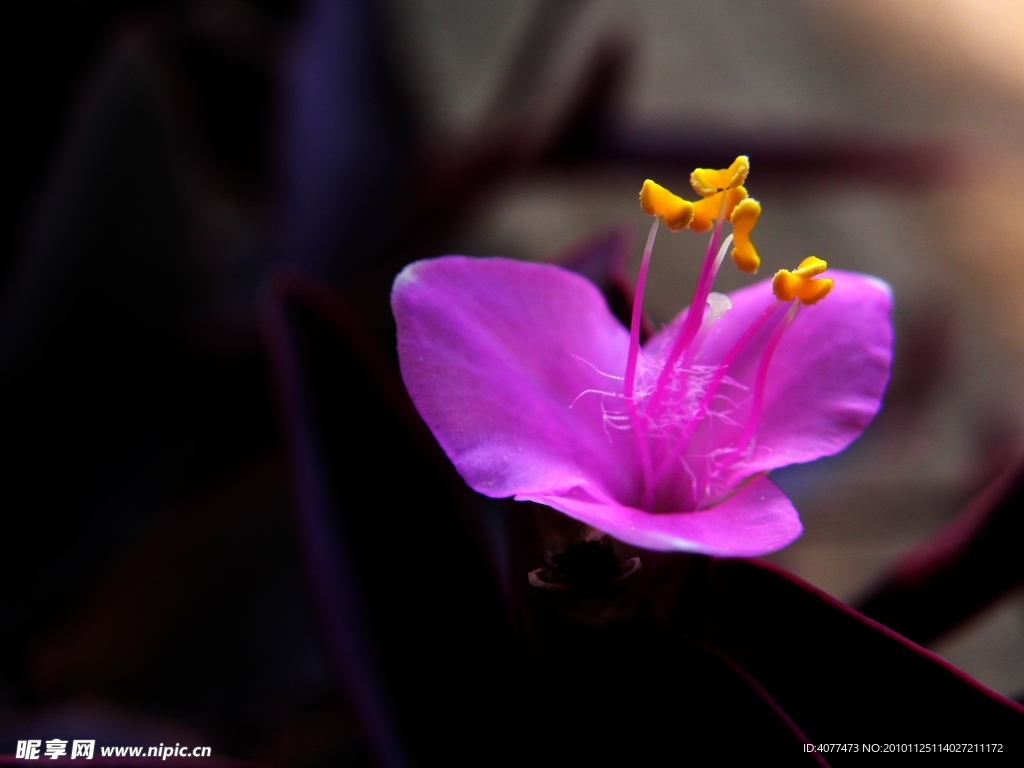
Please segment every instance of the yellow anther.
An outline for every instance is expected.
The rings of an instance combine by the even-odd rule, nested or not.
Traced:
[[[694,232],[703,232],[712,228],[721,208],[723,196],[726,196],[726,205],[724,213],[725,218],[729,219],[737,205],[748,196],[745,187],[739,186],[724,192],[720,192],[700,200],[693,204],[693,216],[689,226]]]
[[[698,168],[691,175],[691,185],[696,192],[703,197],[707,198],[721,191],[738,187],[743,184],[749,172],[749,159],[745,156],[738,156],[728,169],[708,169]]]
[[[761,205],[755,200],[747,197],[736,205],[731,215],[730,220],[733,226],[734,244],[731,256],[737,267],[742,271],[750,273],[756,273],[760,264],[760,259],[754,246],[750,239],[750,233],[757,221],[761,211]]]
[[[810,256],[802,261],[794,273],[803,278],[811,278],[823,273],[827,268],[827,262],[815,256]]]
[[[640,204],[643,210],[652,216],[661,216],[664,224],[672,231],[677,231],[687,226],[693,217],[693,204],[676,195],[648,178],[644,183],[640,192]]]
[[[833,281],[827,278],[813,279],[816,275],[823,273],[827,267],[827,262],[811,255],[800,263],[798,268],[792,272],[788,270],[781,270],[777,272],[772,281],[773,292],[779,300],[788,302],[798,298],[804,305],[811,305],[823,299],[833,289]]]

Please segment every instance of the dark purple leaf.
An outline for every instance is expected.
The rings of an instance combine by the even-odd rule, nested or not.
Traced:
[[[900,560],[893,569],[859,604],[864,614],[920,643],[926,643],[974,615],[1024,580],[1024,561],[1019,552],[1024,537],[1024,472],[1016,467],[993,481],[961,514],[929,540]]]
[[[754,677],[814,742],[901,742],[978,741],[1019,744],[1024,732],[1024,708],[989,690],[933,654],[773,565],[755,561],[692,557],[686,570],[675,564],[678,592],[670,610],[662,614],[667,622],[697,636],[737,662]],[[843,764],[842,756],[829,757],[830,763]]]

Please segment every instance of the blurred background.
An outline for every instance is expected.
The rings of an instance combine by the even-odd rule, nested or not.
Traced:
[[[389,281],[408,260],[451,252],[556,261],[579,240],[615,230],[630,238],[628,273],[635,274],[647,220],[635,202],[647,176],[681,193],[693,166],[723,167],[741,152],[752,159],[748,188],[765,209],[755,234],[766,275],[815,253],[835,267],[878,275],[894,287],[897,355],[883,410],[861,440],[840,456],[772,474],[800,509],[806,534],[771,559],[843,601],[855,604],[899,558],[942,528],[981,488],[1020,460],[1024,446],[1024,142],[1024,9],[1009,0],[780,0],[748,2],[565,0],[197,0],[178,3],[84,1],[22,4],[4,24],[8,129],[0,270],[0,419],[6,454],[0,470],[5,553],[0,563],[0,751],[42,727],[125,744],[192,741],[226,754],[290,766],[364,761],[348,706],[332,680],[304,570],[274,376],[260,329],[269,276],[288,264],[338,289],[378,338],[390,339]],[[998,693],[1024,694],[1024,591],[1017,588],[929,646]],[[652,321],[665,323],[686,304],[699,269],[704,239],[685,232],[658,239],[647,294]],[[718,291],[747,285],[749,277],[724,268]]]

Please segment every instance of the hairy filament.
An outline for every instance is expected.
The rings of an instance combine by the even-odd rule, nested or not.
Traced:
[[[588,366],[602,377],[611,379],[617,381],[622,381],[623,377],[618,376],[603,371],[595,365],[586,359],[578,355],[572,354],[571,356]]]
[[[634,397],[636,371],[642,313],[643,295],[654,242],[659,224],[659,217],[655,217],[645,247],[638,275],[632,310],[629,345],[623,393],[627,403],[628,412],[633,431],[644,480],[644,496],[653,500],[654,488],[652,457]]]
[[[610,392],[596,389],[588,389],[579,393],[569,406],[570,411],[580,399],[586,395],[591,394],[616,398],[621,398],[622,396],[614,392]]]
[[[773,300],[737,341],[724,357],[709,383],[702,399],[693,415],[676,441],[655,472],[655,483],[659,482],[674,462],[686,448],[697,427],[707,413],[719,387],[726,377],[729,367],[776,312],[781,303]]]

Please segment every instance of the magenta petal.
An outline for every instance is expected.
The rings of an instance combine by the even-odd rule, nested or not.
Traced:
[[[764,555],[787,546],[801,534],[802,528],[797,512],[790,501],[777,486],[763,475],[758,475],[742,486],[732,495],[710,509],[696,512],[664,513],[652,514],[635,508],[623,506],[608,498],[602,498],[579,487],[565,494],[520,494],[516,499],[533,501],[553,507],[620,540],[646,549],[666,551],[682,551],[720,556],[749,557]]]
[[[815,305],[801,308],[778,348],[769,369],[763,407],[756,434],[757,450],[742,466],[743,476],[792,464],[806,462],[841,451],[861,434],[879,410],[889,376],[892,353],[891,288],[875,277],[829,269],[836,286],[826,299]],[[697,360],[710,363],[720,359],[773,299],[769,280],[730,294],[734,307],[716,324]],[[750,385],[764,344],[754,343],[735,362],[730,375]]]
[[[621,393],[622,376],[629,334],[611,314],[598,289],[584,278],[557,267],[493,258],[482,259],[453,256],[417,262],[404,269],[395,280],[392,296],[402,377],[418,410],[466,482],[477,491],[493,497],[564,492],[581,484],[618,498],[629,498],[636,476],[632,441],[622,434],[609,436],[604,427],[600,395],[580,395],[589,389]]]
[[[544,503],[627,542],[654,550],[678,550],[726,556],[759,556],[786,546],[802,532],[793,504],[762,473],[773,468],[838,452],[858,436],[877,411],[889,373],[891,353],[890,294],[887,286],[871,277],[835,272],[836,288],[823,303],[802,308],[785,334],[770,368],[752,456],[737,448],[732,463],[721,463],[743,434],[756,371],[772,324],[755,336],[729,367],[731,418],[708,419],[701,424],[683,464],[690,476],[667,475],[664,482],[711,488],[713,494],[698,512],[685,503],[653,514],[640,509],[641,486],[636,437],[624,419],[621,375],[628,345],[627,331],[614,319],[597,289],[585,279],[556,267],[498,259],[447,257],[412,264],[396,278],[392,295],[402,376],[416,407],[464,479],[478,492]],[[699,366],[717,367],[762,311],[774,302],[768,281],[732,295],[733,307],[716,325],[693,361]],[[648,360],[664,342],[664,333],[644,348]]]

